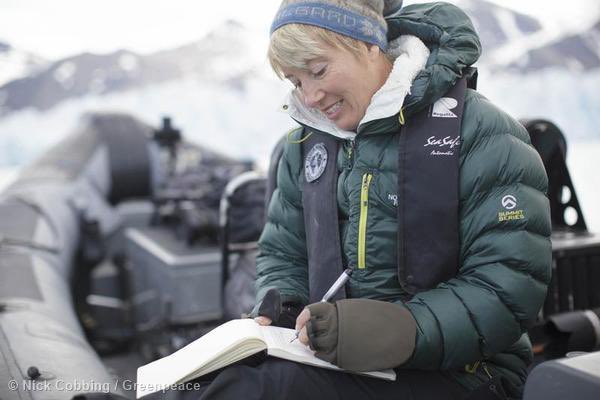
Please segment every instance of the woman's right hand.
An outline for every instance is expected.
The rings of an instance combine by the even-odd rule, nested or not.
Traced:
[[[272,321],[270,318],[263,316],[259,316],[254,318],[254,321],[260,325],[265,326],[271,325]]]
[[[257,324],[265,326],[272,325],[273,319],[277,320],[281,313],[281,297],[278,289],[274,288],[270,288],[265,294],[256,310],[256,314],[254,310],[253,311],[254,315],[259,315],[253,318]]]

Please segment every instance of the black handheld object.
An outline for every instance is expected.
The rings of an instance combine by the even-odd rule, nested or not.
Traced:
[[[272,325],[287,328],[293,328],[295,325],[295,321],[297,317],[302,310],[302,306],[296,303],[290,302],[282,303],[279,289],[273,288],[267,291],[260,304],[255,315],[269,317],[272,321]]]
[[[268,290],[263,298],[261,303],[258,309],[258,315],[267,317],[271,319],[275,324],[279,319],[281,312],[281,298],[280,293],[278,289],[273,288]]]

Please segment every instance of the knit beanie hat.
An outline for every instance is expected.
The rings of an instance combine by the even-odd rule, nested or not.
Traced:
[[[384,51],[387,47],[387,25],[383,16],[394,13],[401,8],[402,0],[317,0],[283,0],[271,27],[271,33],[286,24],[296,23],[317,26],[361,41],[379,46]]]

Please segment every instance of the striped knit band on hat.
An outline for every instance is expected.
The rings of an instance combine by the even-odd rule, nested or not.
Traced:
[[[384,0],[314,0],[310,1],[284,0],[277,13],[271,27],[271,34],[283,25],[295,23],[317,26],[361,41],[379,46],[384,51],[387,47],[387,25],[383,16],[384,6]]]

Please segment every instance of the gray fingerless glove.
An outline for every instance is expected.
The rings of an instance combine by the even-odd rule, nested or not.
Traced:
[[[335,364],[342,368],[355,371],[370,371],[396,367],[406,362],[411,356],[414,350],[416,333],[416,323],[409,310],[400,304],[364,299],[348,299],[339,301],[334,304],[326,303],[316,303],[308,306],[312,317],[306,325],[310,344],[317,357]]]
[[[337,364],[338,320],[336,305],[325,302],[320,302],[307,306],[311,315],[311,319],[306,323],[307,334],[309,338],[309,346],[315,352],[315,356],[330,363]]]

